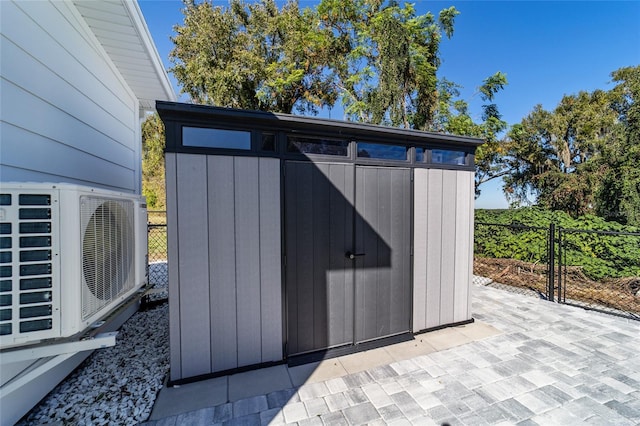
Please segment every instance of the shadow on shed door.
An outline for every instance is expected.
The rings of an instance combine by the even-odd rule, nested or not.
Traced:
[[[287,302],[287,356],[358,343],[408,332],[410,328],[411,304],[410,267],[411,198],[410,169],[358,166],[352,164],[285,161],[286,298]]]

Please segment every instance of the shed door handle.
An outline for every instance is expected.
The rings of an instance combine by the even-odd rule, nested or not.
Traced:
[[[366,254],[364,253],[353,253],[349,251],[348,250],[345,254],[345,257],[352,260],[356,258],[355,257],[363,256]]]

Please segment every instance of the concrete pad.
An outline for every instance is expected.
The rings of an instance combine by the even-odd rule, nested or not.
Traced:
[[[242,399],[267,394],[274,391],[282,390],[292,388],[293,386],[285,365],[279,365],[277,366],[235,374],[228,377],[229,383],[229,401],[233,402]]]
[[[427,343],[433,346],[436,350],[440,351],[464,344],[472,342],[473,340],[462,333],[455,328],[448,328],[439,330],[431,332],[425,333],[422,338]]]
[[[289,367],[288,370],[293,386],[301,386],[306,383],[313,383],[338,378],[349,374],[337,358],[333,359],[329,359],[319,362],[311,363],[294,367]]]
[[[160,392],[153,408],[150,420],[156,420],[175,415],[214,406],[226,403],[228,398],[227,391],[227,377],[220,377],[188,384],[172,387],[163,387]]]
[[[338,359],[346,371],[351,374],[394,362],[394,360],[384,347],[371,350],[352,354],[340,357]]]
[[[416,336],[415,340],[400,343],[388,346],[384,348],[394,361],[400,361],[414,358],[419,356],[428,354],[436,351],[435,347],[431,345],[428,341],[422,339],[422,336]]]
[[[481,340],[486,338],[495,336],[504,333],[489,324],[477,321],[476,322],[456,327],[454,328],[459,332],[473,340]]]

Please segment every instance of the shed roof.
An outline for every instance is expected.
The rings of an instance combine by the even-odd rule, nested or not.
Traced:
[[[112,0],[94,1],[72,0],[74,4],[129,86],[139,100],[141,109],[155,109],[155,100],[163,100],[176,101],[176,96],[137,2],[129,0]]]
[[[181,121],[205,125],[209,124],[246,126],[308,132],[315,131],[342,137],[350,137],[365,136],[379,138],[391,137],[398,140],[426,143],[440,143],[450,145],[467,146],[475,148],[485,141],[476,137],[461,136],[442,133],[377,125],[357,122],[287,114],[235,109],[204,105],[159,101],[156,105],[158,112],[163,120]]]

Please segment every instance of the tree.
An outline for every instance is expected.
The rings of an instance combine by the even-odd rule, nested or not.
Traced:
[[[637,100],[640,95],[640,66],[622,68],[612,73],[613,81],[619,83],[610,91],[581,92],[575,95],[565,95],[553,111],[546,111],[539,105],[518,124],[513,126],[509,133],[508,150],[504,163],[510,172],[505,178],[505,192],[515,206],[532,201],[542,207],[557,210],[562,210],[576,216],[588,213],[595,213],[608,219],[630,224],[640,224],[640,113]]]
[[[613,82],[619,83],[610,92],[612,110],[617,114],[617,123],[611,138],[611,143],[606,145],[599,166],[601,170],[602,178],[597,189],[596,212],[603,217],[626,224],[640,226],[640,159],[640,90],[640,66],[622,68],[612,73]]]
[[[429,129],[438,105],[437,80],[436,73],[440,65],[439,46],[443,35],[450,38],[453,34],[455,17],[459,12],[453,7],[441,10],[437,20],[431,12],[418,16],[413,5],[407,3],[401,7],[395,0],[387,3],[380,0],[322,0],[317,9],[321,27],[330,33],[331,44],[338,55],[331,56],[327,65],[335,79],[347,119],[371,123],[418,129]]]
[[[364,122],[421,129],[427,129],[431,126],[437,105],[437,71],[440,64],[439,47],[442,36],[451,37],[457,10],[452,7],[442,10],[437,20],[431,12],[419,16],[411,3],[401,6],[393,0],[387,3],[380,0],[324,0],[314,9],[301,10],[295,0],[290,0],[279,9],[273,0],[263,0],[248,5],[241,0],[231,0],[229,7],[215,6],[206,1],[184,0],[184,24],[175,26],[174,48],[169,55],[174,65],[171,70],[187,94],[196,102],[231,107],[278,112],[317,112],[319,107],[333,107],[339,96],[345,108],[346,118]]]
[[[170,55],[174,66],[171,70],[181,84],[183,92],[189,94],[194,102],[228,107],[279,112],[315,113],[322,107],[331,107],[340,99],[348,120],[415,129],[437,131],[484,138],[486,142],[477,152],[476,194],[480,184],[503,174],[503,169],[499,161],[502,148],[497,136],[507,128],[492,100],[507,83],[506,76],[499,72],[487,78],[477,92],[487,104],[483,106],[482,122],[476,123],[469,115],[467,102],[460,100],[457,85],[437,77],[440,61],[440,40],[453,37],[455,17],[460,13],[453,7],[442,9],[437,18],[430,12],[419,15],[412,4],[399,5],[395,0],[322,0],[315,9],[300,10],[295,0],[290,0],[279,9],[273,0],[247,4],[240,0],[231,0],[229,7],[213,6],[209,1],[184,0],[184,24],[174,26],[177,35],[172,38],[175,46]]]
[[[181,85],[183,92],[188,94],[194,102],[220,106],[277,112],[292,113],[295,107],[298,112],[313,112],[325,105],[333,105],[337,96],[326,69],[325,64],[332,53],[328,44],[331,35],[325,30],[318,30],[316,16],[310,9],[300,10],[296,1],[289,1],[279,9],[274,0],[262,0],[256,3],[247,4],[240,0],[231,0],[229,7],[214,6],[209,2],[197,3],[193,0],[184,0],[184,24],[174,26],[176,36],[172,38],[175,46],[169,56],[174,65],[171,70]]]
[[[475,159],[476,170],[475,177],[475,190],[476,196],[480,196],[480,186],[486,182],[503,176],[509,171],[504,167],[503,158],[505,151],[505,145],[501,138],[501,133],[507,129],[507,123],[503,121],[497,105],[493,103],[495,95],[499,92],[508,84],[505,74],[498,72],[483,81],[477,92],[483,101],[488,103],[482,106],[483,113],[480,122],[474,121],[470,114],[468,102],[459,98],[460,94],[458,85],[445,79],[440,80],[438,84],[438,100],[439,104],[432,124],[429,130],[452,134],[477,137],[482,139],[486,142],[476,150]]]
[[[158,114],[153,114],[148,116],[142,125],[142,178],[143,194],[146,198],[149,209],[156,210],[166,210],[165,181],[165,168],[164,159],[165,137],[164,126]]]

